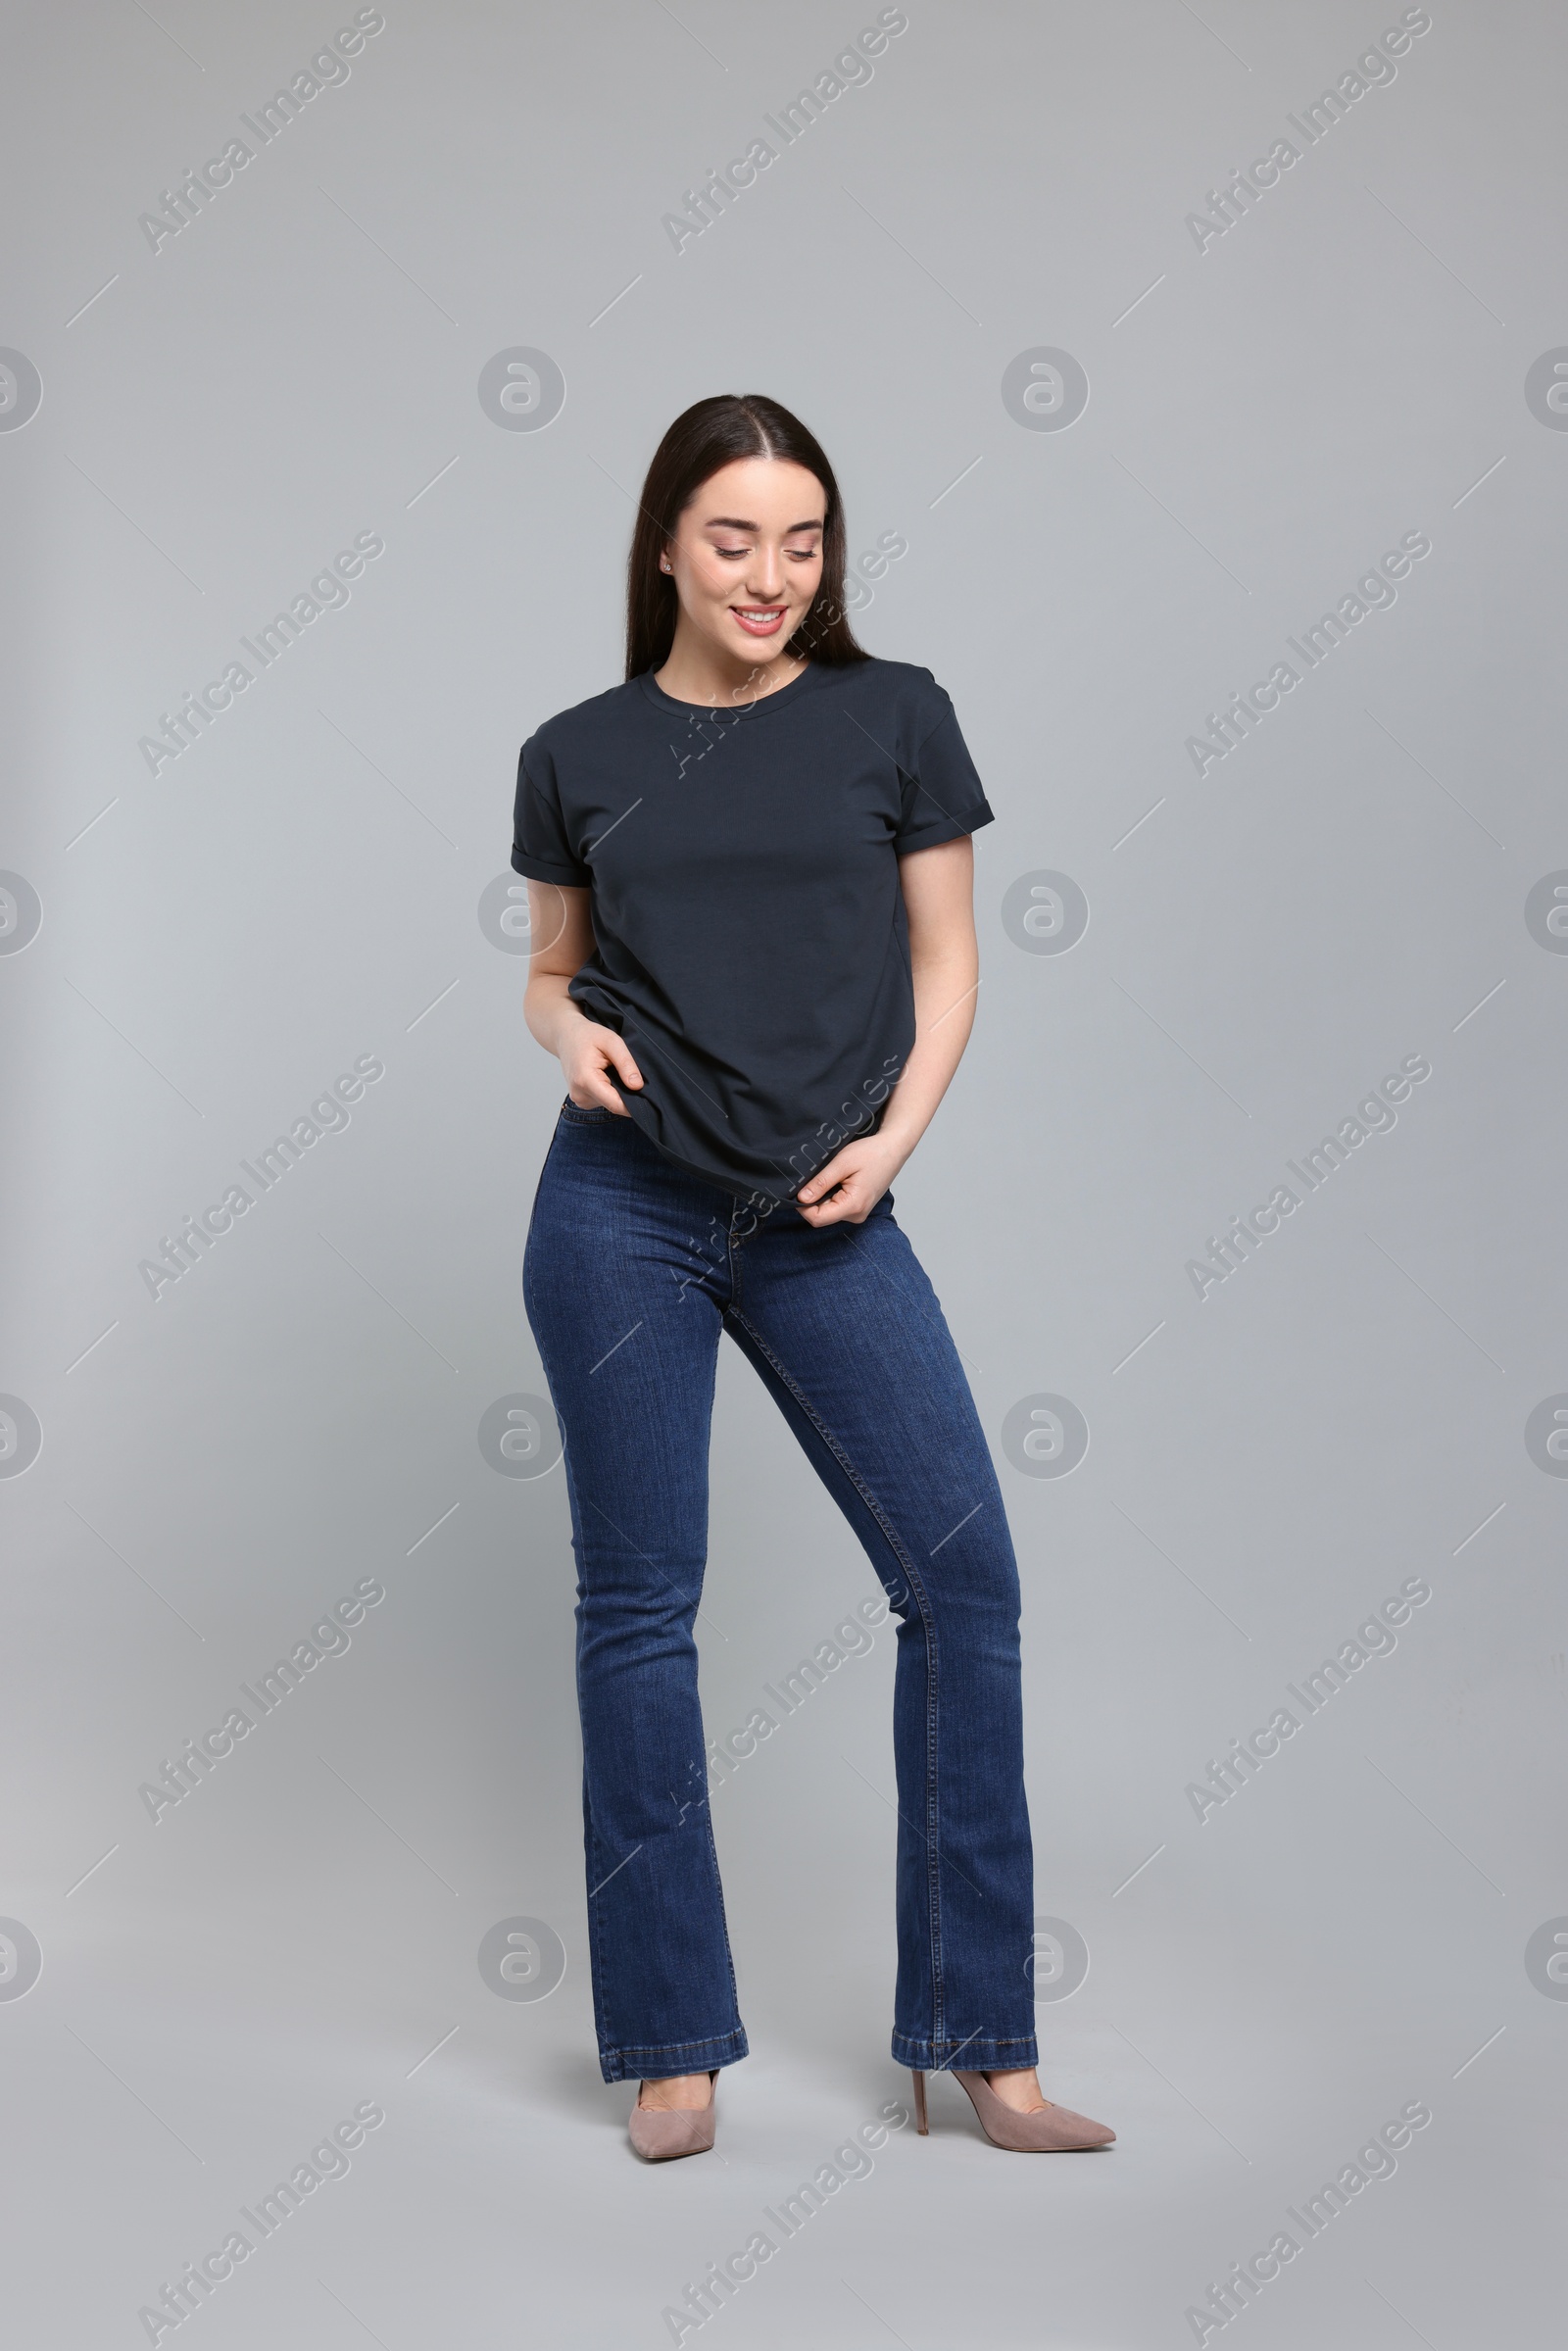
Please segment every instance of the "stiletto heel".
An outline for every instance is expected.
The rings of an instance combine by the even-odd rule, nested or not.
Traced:
[[[917,2135],[928,2135],[928,2126],[924,2071],[912,2069],[913,2098]]]

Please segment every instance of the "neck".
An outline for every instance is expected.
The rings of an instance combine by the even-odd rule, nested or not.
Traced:
[[[677,626],[669,657],[655,674],[655,682],[673,699],[713,708],[740,707],[763,698],[793,682],[807,667],[807,661],[783,652],[752,661],[736,657]]]

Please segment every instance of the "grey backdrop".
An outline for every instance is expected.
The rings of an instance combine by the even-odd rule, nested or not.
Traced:
[[[1297,2249],[1244,2310],[1254,2347],[1528,2341],[1544,2314],[1568,1991],[1568,1884],[1552,1820],[1564,1700],[1561,1170],[1563,587],[1562,15],[1544,0],[1435,0],[1424,30],[1372,0],[931,4],[819,83],[877,11],[631,0],[566,12],[400,0],[311,73],[353,10],[95,1],[11,15],[4,170],[14,234],[0,397],[11,648],[0,919],[11,1235],[0,1373],[10,1787],[0,1944],[15,2338],[36,2346],[355,2344],[1163,2346],[1230,2334],[1211,2288],[1284,2230]],[[891,1638],[833,1637],[875,1581],[744,1365],[722,1367],[702,1670],[710,1733],[726,1739],[813,1651],[843,1658],[712,1796],[753,2059],[724,2076],[716,2160],[642,2170],[594,2060],[582,1909],[567,1513],[517,1279],[529,1201],[563,1085],[526,1034],[506,873],[515,749],[541,718],[614,682],[631,497],[668,418],[722,388],[763,388],[804,414],[841,469],[857,557],[890,534],[907,553],[862,568],[862,637],[949,687],[1000,817],[977,843],[984,982],[974,1045],[897,1199],[969,1362],[1021,1551],[1046,2086],[1118,2127],[1109,2156],[1009,2166],[938,2081],[931,2139],[895,2128],[874,2156],[833,2155],[908,2090],[891,2064]],[[265,665],[244,649],[359,537],[382,543],[351,582]],[[243,1695],[361,1584],[375,1597],[269,1712]],[[1189,1268],[1280,1185],[1300,1203],[1217,1281]],[[1222,1802],[1192,1790],[1281,1707],[1300,1726]],[[252,1200],[172,1280],[140,1269],[235,1184]],[[777,156],[702,227],[687,195],[760,139]],[[707,2317],[687,2291],[761,2230],[776,2249]],[[184,2319],[166,2291],[238,2229],[251,2249]],[[166,1768],[237,1706],[254,1727],[180,1792]],[[1225,744],[1210,718],[1284,661],[1299,680]],[[1345,1122],[1405,1056],[1431,1065],[1376,1133]],[[351,1105],[296,1127],[358,1057],[382,1067]],[[1347,1643],[1407,1581],[1428,1592],[1396,1633]],[[384,2115],[346,2159],[310,2154],[358,2105]],[[1396,2158],[1355,2157],[1406,2105],[1431,2115]],[[1407,534],[1430,544],[1396,583],[1346,603]],[[300,1156],[266,1192],[240,1166],[293,1129]],[[1310,1191],[1286,1165],[1343,1130],[1342,1161]],[[762,2215],[831,2166],[794,2235]],[[310,2164],[269,2234],[240,2215]],[[167,723],[237,661],[226,709]],[[1287,1690],[1347,1652],[1315,1714]],[[1330,612],[1314,666],[1289,647]]]

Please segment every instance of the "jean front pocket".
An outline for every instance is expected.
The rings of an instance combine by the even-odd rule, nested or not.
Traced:
[[[597,1104],[585,1106],[576,1104],[568,1096],[563,1103],[560,1115],[564,1121],[573,1124],[594,1124],[611,1121],[614,1114],[606,1106]]]

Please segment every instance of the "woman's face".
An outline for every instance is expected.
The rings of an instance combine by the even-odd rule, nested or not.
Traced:
[[[751,669],[778,659],[803,619],[820,584],[826,501],[822,486],[808,470],[788,460],[746,459],[728,465],[706,480],[682,514],[662,559],[675,580],[683,623],[727,658]]]

